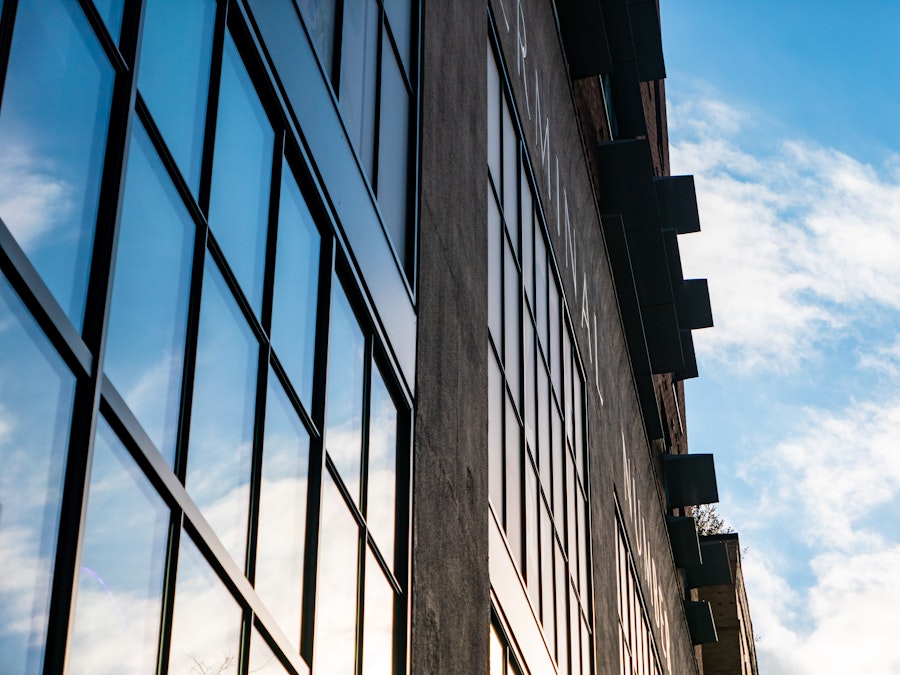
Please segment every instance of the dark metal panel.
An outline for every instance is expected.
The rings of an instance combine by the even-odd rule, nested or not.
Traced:
[[[635,380],[637,391],[645,428],[648,438],[651,441],[664,438],[664,431],[652,377],[649,373],[639,374],[635,373]]]
[[[663,455],[663,467],[669,504],[670,508],[714,503],[719,501],[715,472],[713,454],[697,454],[675,455]]]
[[[691,330],[681,330],[680,332],[683,360],[684,358],[684,369],[674,372],[674,376],[676,380],[683,380],[695,378],[699,375]]]
[[[656,177],[654,181],[660,213],[664,228],[674,228],[678,234],[699,232],[701,228],[695,189],[694,177],[690,175],[678,176]]]
[[[413,389],[416,349],[416,315],[410,293],[383,229],[372,197],[357,163],[332,95],[291,0],[250,0],[251,10],[294,116],[302,133],[356,261],[407,383]]]
[[[688,601],[684,601],[684,608],[693,644],[703,644],[717,642],[718,638],[712,613],[711,607],[709,602],[701,601]]]
[[[713,327],[713,319],[709,295],[707,279],[690,279],[685,281],[676,290],[676,302],[680,328],[685,329],[699,329]]]
[[[667,527],[674,559],[676,567],[685,567],[699,565],[703,562],[695,518],[688,516],[667,516]]]
[[[558,19],[572,79],[576,79],[608,73],[612,70],[612,63],[603,16],[599,0],[557,0],[556,5]]]
[[[677,295],[677,289],[681,284],[683,280],[683,273],[680,256],[680,251],[676,232],[672,229],[662,229],[662,235],[664,240],[669,270],[669,275],[672,289]]]
[[[684,362],[678,324],[674,304],[668,303],[642,307],[642,314],[647,340],[651,363],[651,371],[656,374],[677,372],[684,369]]]
[[[647,135],[647,128],[636,61],[632,60],[614,62],[610,80],[613,107],[616,115],[618,137],[632,139]]]
[[[628,7],[636,61],[640,81],[644,82],[662,79],[666,77],[661,34],[660,19],[656,0],[629,0]]]
[[[670,272],[668,253],[662,230],[654,228],[627,231],[630,255],[638,296],[642,306],[662,304],[673,304],[675,300]]]
[[[709,542],[705,541],[700,543],[702,563],[685,567],[685,580],[688,588],[696,588],[721,585],[729,585],[733,583],[730,564],[725,543],[717,541]]]
[[[600,174],[598,178],[599,189],[598,198],[601,213],[617,213],[622,215],[626,230],[650,228],[659,229],[660,219],[653,179],[653,167],[649,144],[646,139],[636,139],[605,142],[597,145],[597,155]]]
[[[601,219],[610,265],[612,269],[618,302],[634,374],[645,374],[650,372],[650,361],[642,319],[640,307],[626,234],[621,216],[612,214]]]

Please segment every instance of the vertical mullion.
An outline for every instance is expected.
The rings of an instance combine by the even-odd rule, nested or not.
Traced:
[[[157,675],[166,675],[168,667],[171,643],[171,626],[173,618],[179,554],[180,548],[180,539],[182,535],[183,513],[180,509],[173,509],[170,519],[167,546],[163,590],[163,599],[161,613],[157,667]]]
[[[366,330],[365,339],[363,373],[363,388],[360,475],[360,512],[363,516],[364,525],[360,532],[359,558],[357,572],[356,668],[358,673],[362,673],[363,645],[363,633],[366,565],[368,546],[368,514],[367,510],[368,496],[368,469],[371,405],[371,386],[374,354],[372,333]]]
[[[0,108],[2,108],[2,104],[5,81],[11,46],[14,23],[18,2],[18,0],[5,0],[0,15]]]
[[[332,47],[331,72],[329,75],[333,90],[338,101],[340,101],[341,95],[341,85],[340,74],[342,59],[343,23],[344,7],[346,0],[337,0],[335,11],[334,39]]]
[[[370,180],[373,191],[377,197],[379,193],[378,183],[379,179],[379,160],[381,128],[381,109],[382,73],[384,66],[384,33],[385,13],[379,4],[378,36],[377,40],[375,78],[375,102],[374,106],[375,116],[373,134],[373,163]]]
[[[286,140],[284,131],[276,131],[273,151],[268,218],[268,226],[264,270],[264,282],[262,307],[260,319],[263,330],[267,336],[271,336],[271,329],[275,272],[275,267],[278,233],[278,223],[280,207],[280,197]]]
[[[336,243],[333,235],[323,237],[320,262],[316,328],[311,417],[321,431],[310,439],[307,506],[306,541],[303,577],[303,607],[301,625],[301,655],[307,663],[312,663],[314,640],[314,618],[316,598],[315,580],[317,567],[322,484],[325,467],[324,425],[326,402],[326,384],[328,363],[331,356],[328,350],[328,345],[332,289],[332,283],[339,283],[335,278]]]
[[[238,670],[238,674],[250,674],[249,665],[254,614],[250,607],[242,603],[242,619],[240,643],[239,649]],[[274,648],[273,653],[277,654],[280,650]],[[280,658],[276,657],[276,658],[280,664]]]
[[[86,490],[100,403],[107,321],[112,289],[112,280],[121,204],[119,197],[124,187],[124,167],[136,94],[135,70],[117,62],[108,122],[105,148],[83,331],[83,337],[93,356],[89,377],[78,379],[65,470],[49,609],[44,664],[44,672],[48,675],[64,671],[74,615],[74,601],[78,579],[77,568],[81,553],[81,533],[86,517]],[[124,40],[133,45],[139,43],[142,3],[131,3],[127,26],[123,23]]]
[[[201,179],[198,197],[198,204],[204,215],[208,217],[211,188],[212,170],[221,72],[222,68],[223,51],[228,13],[228,0],[220,0],[218,4],[215,22],[210,66],[209,85],[207,100],[206,119],[201,165]]]

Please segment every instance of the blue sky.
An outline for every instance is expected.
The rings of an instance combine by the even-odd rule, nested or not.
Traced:
[[[762,673],[900,673],[900,654],[895,648],[893,607],[900,599],[900,323],[900,62],[895,39],[900,27],[900,3],[884,0],[859,2],[739,0],[662,0],[662,20],[666,58],[672,172],[695,174],[703,232],[679,238],[686,276],[708,277],[716,328],[695,333],[701,377],[687,384],[688,431],[692,452],[715,452],[723,516],[739,532],[747,553],[743,562]]]

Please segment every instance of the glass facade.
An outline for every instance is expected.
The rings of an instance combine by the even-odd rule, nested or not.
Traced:
[[[12,673],[397,673],[406,671],[412,401],[326,194],[266,68],[245,5],[231,0],[145,0],[144,4],[91,0],[0,2],[0,82],[0,460],[0,671]],[[320,55],[334,47],[339,72],[341,110],[359,156],[364,156],[388,229],[404,265],[415,241],[409,184],[417,36],[411,2],[358,3],[359,27],[327,2],[301,3],[298,14]],[[376,153],[379,137],[392,147]]]
[[[488,47],[488,225],[489,415],[490,501],[496,519],[505,533],[508,547],[525,586],[535,617],[539,617],[544,639],[560,673],[587,674],[592,672],[592,634],[591,565],[587,481],[588,461],[583,406],[584,379],[544,217],[517,122],[504,82],[502,65]]]
[[[630,549],[629,549],[621,521],[617,518],[618,525],[617,529],[616,566],[620,660],[622,675],[659,675],[663,672],[646,608],[644,604]]]

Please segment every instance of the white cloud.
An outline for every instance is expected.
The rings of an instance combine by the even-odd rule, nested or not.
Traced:
[[[816,356],[816,348],[847,333],[855,321],[881,311],[900,311],[900,170],[894,165],[879,171],[835,150],[787,139],[761,156],[745,151],[738,135],[748,117],[718,100],[702,99],[671,107],[669,115],[672,131],[671,160],[673,173],[694,173],[703,233],[679,238],[686,276],[708,276],[716,329],[695,334],[700,355],[742,370],[761,367],[779,371],[790,370]]]

